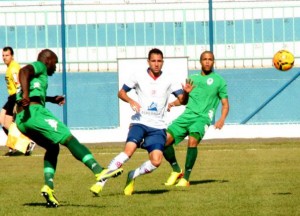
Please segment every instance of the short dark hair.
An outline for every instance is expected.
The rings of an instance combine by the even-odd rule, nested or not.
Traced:
[[[163,54],[161,50],[156,48],[154,48],[150,50],[148,54],[148,59],[149,61],[152,54],[157,54],[162,56],[163,59]]]
[[[214,55],[212,51],[205,51],[201,53],[200,58],[200,62],[202,59],[203,55],[208,53],[211,54],[212,54],[213,58],[214,61],[215,59]]]
[[[3,51],[8,51],[8,49],[13,57],[14,53],[14,52],[12,47],[8,46],[7,46],[3,48]]]

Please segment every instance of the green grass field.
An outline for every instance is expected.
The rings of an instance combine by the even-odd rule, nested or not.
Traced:
[[[125,171],[122,175],[109,181],[99,197],[95,197],[90,193],[89,188],[95,181],[93,174],[83,165],[72,157],[68,150],[64,147],[61,148],[55,182],[55,193],[61,205],[59,208],[53,209],[46,208],[44,199],[40,194],[40,190],[43,184],[43,148],[37,147],[32,156],[27,157],[23,156],[9,157],[0,156],[1,172],[0,183],[0,215],[113,215],[135,215],[139,216],[148,215],[170,215],[174,216],[185,215],[241,215],[245,216],[270,215],[284,215],[289,216],[300,215],[300,139],[265,139],[229,140],[204,140],[199,146],[199,154],[190,179],[191,186],[187,188],[166,187],[162,184],[167,178],[171,170],[166,161],[153,173],[139,177],[136,181],[134,194],[130,196],[122,195],[128,171],[137,167],[148,158],[145,150],[138,150],[132,158],[123,167]],[[101,165],[107,166],[111,159],[124,148],[122,143],[104,143],[95,145],[87,144]],[[178,160],[183,167],[187,144],[183,143],[176,147]],[[8,150],[0,146],[1,156]]]

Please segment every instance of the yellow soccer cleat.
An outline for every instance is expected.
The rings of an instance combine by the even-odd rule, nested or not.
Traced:
[[[128,175],[126,183],[124,190],[124,194],[127,195],[132,195],[132,194],[134,190],[134,185],[135,179],[133,177],[134,171],[130,171],[128,174]]]
[[[182,178],[181,178],[177,184],[174,186],[179,187],[189,187],[190,185],[190,184],[186,179]]]
[[[97,195],[102,191],[104,183],[103,185],[102,182],[105,182],[108,178],[115,177],[116,177],[122,174],[123,170],[124,169],[120,168],[115,170],[104,169],[98,174],[96,176],[97,183],[93,185],[90,189],[91,192],[95,195]]]
[[[46,200],[47,207],[57,207],[59,206],[59,202],[58,201],[54,195],[54,190],[49,187],[48,185],[44,185],[41,190],[41,194]]]
[[[90,189],[90,190],[93,194],[97,196],[101,191],[102,191],[103,187],[101,183],[102,182],[97,182],[97,183],[93,185]]]
[[[115,170],[103,169],[100,173],[96,175],[96,178],[98,182],[103,181],[107,179],[112,177],[116,177],[122,174],[123,170],[124,169],[120,168]]]
[[[165,182],[164,185],[168,186],[175,185],[175,184],[177,180],[182,178],[183,177],[183,173],[182,170],[179,172],[172,172],[168,179],[167,180],[166,184]]]

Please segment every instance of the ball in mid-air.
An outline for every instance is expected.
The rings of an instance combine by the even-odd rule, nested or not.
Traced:
[[[280,50],[274,55],[273,60],[273,64],[275,68],[281,71],[287,71],[291,69],[293,67],[294,63],[294,55],[290,52],[287,50]]]

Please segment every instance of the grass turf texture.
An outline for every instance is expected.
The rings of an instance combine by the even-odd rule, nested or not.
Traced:
[[[175,216],[180,215],[273,215],[300,215],[300,139],[275,139],[241,139],[211,140],[203,141],[199,146],[198,158],[190,178],[191,187],[187,188],[167,187],[163,185],[172,170],[165,160],[155,172],[137,178],[133,196],[122,195],[128,171],[137,167],[148,158],[146,151],[139,149],[133,157],[123,167],[125,171],[122,175],[114,179],[109,180],[99,197],[94,197],[88,188],[95,182],[95,178],[87,168],[72,157],[68,150],[64,147],[61,148],[55,181],[55,194],[61,205],[58,209],[49,209],[45,207],[45,200],[40,194],[40,190],[43,184],[43,157],[44,149],[36,147],[32,156],[28,157],[21,156],[11,157],[0,156],[1,171],[0,175],[0,215],[111,215],[170,215]],[[124,148],[122,143],[102,143],[100,144],[87,144],[102,166],[107,166],[111,159]],[[181,166],[184,166],[186,151],[186,142],[176,146],[178,160]],[[0,146],[1,156],[8,150]]]

